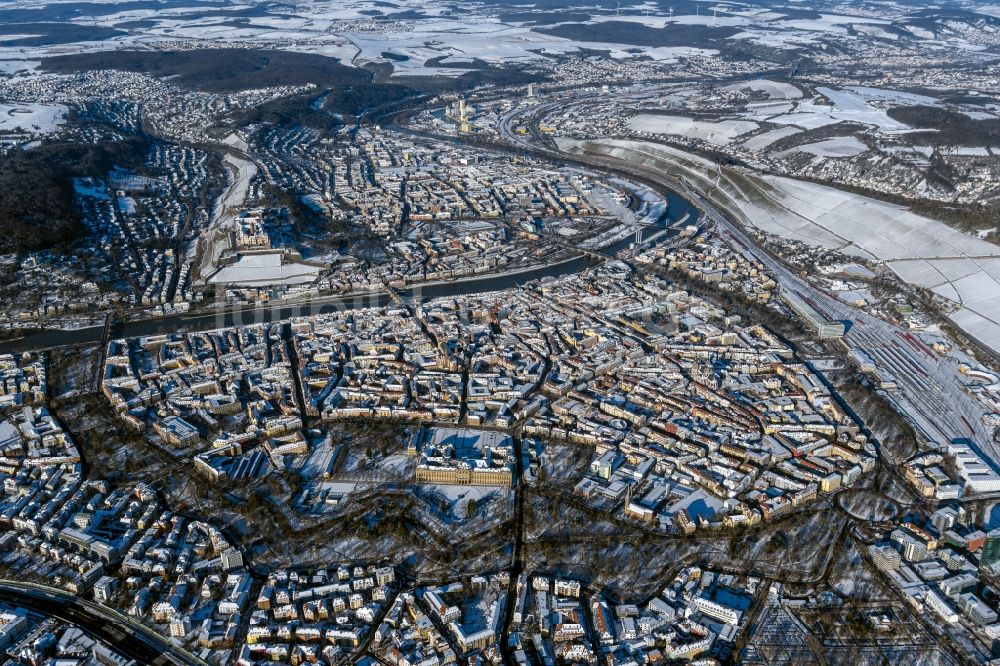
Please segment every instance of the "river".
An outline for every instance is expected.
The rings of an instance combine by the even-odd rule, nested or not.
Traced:
[[[316,315],[345,309],[386,305],[390,301],[387,293],[318,297],[308,301],[228,309],[224,311],[176,314],[124,323],[116,335],[120,337],[136,337],[184,331],[194,331],[286,320],[295,317]],[[508,289],[541,279],[579,273],[595,263],[593,259],[582,257],[523,271],[477,277],[427,285],[412,285],[400,291],[407,299],[418,297],[422,300]],[[70,330],[48,329],[18,339],[0,342],[0,353],[15,352],[100,343],[103,333],[103,325]],[[664,191],[668,204],[665,225],[653,225],[643,228],[649,236],[691,216],[686,223],[693,223],[698,213],[691,203],[673,191]],[[634,237],[628,237],[601,250],[612,255],[629,246]],[[675,236],[677,229],[657,238],[658,243]]]

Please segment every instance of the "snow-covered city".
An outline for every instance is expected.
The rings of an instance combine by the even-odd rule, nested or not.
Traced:
[[[317,664],[332,666],[1000,664],[1000,7],[974,0],[906,1],[574,0],[4,0],[0,18],[0,663],[61,666]]]

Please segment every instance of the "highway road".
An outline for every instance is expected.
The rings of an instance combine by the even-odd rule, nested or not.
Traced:
[[[125,656],[140,663],[155,666],[206,666],[206,663],[152,630],[107,607],[47,586],[8,580],[0,580],[0,601],[20,607],[73,624]]]
[[[522,441],[519,433],[514,439],[515,447],[515,503],[514,526],[514,540],[509,584],[502,613],[501,629],[499,639],[499,649],[505,665],[512,666],[516,664],[511,647],[508,642],[513,616],[517,601],[517,587],[518,579],[525,570],[523,554],[523,548],[524,526],[523,522],[524,512],[524,497],[525,491]]]

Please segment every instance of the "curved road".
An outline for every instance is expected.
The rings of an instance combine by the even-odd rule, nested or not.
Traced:
[[[207,666],[206,662],[192,655],[166,638],[110,608],[47,586],[8,580],[0,580],[0,601],[69,623],[78,627],[123,655],[140,663],[156,666]]]

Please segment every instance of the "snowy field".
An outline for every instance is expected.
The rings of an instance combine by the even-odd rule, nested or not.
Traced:
[[[65,116],[68,110],[66,106],[58,105],[32,104],[0,104],[0,131],[10,132],[19,130],[32,134],[47,134],[52,132],[60,125],[65,122]]]
[[[766,176],[754,179],[763,182],[759,189],[737,203],[757,226],[765,231],[817,245],[827,245],[851,255],[885,261],[921,259],[935,257],[1000,256],[1000,247],[960,232],[942,223],[911,213],[905,208],[825,186],[777,176]],[[766,200],[757,200],[763,194]]]
[[[84,2],[72,22],[82,25],[119,30],[122,34],[103,40],[72,44],[72,52],[141,47],[169,40],[254,44],[339,57],[344,63],[360,66],[370,62],[389,62],[381,55],[387,51],[408,59],[391,61],[398,74],[455,76],[464,70],[440,67],[428,62],[440,55],[470,62],[475,59],[495,64],[539,60],[550,54],[569,53],[583,49],[608,50],[613,58],[632,59],[640,56],[662,61],[676,61],[678,57],[714,54],[716,50],[682,46],[638,46],[634,44],[565,39],[544,33],[528,19],[502,21],[503,7],[471,4],[456,13],[454,4],[443,0],[303,0],[278,5],[266,13],[252,11],[251,3],[228,5],[224,11],[205,12],[205,5],[152,8],[123,0],[100,0],[101,12],[89,13]],[[580,6],[577,13],[587,13],[585,18],[568,17],[567,23],[581,22],[599,36],[604,22],[629,22],[648,29],[682,28],[739,30],[728,39],[779,49],[823,45],[830,39],[934,40],[943,47],[972,50],[986,48],[963,37],[960,29],[948,34],[936,34],[921,28],[905,25],[903,15],[896,21],[857,15],[825,13],[809,19],[792,18],[782,12],[729,4],[704,5],[693,14],[689,8],[670,9],[647,2],[638,15],[639,6],[621,7],[623,13],[608,11],[608,7]],[[71,48],[65,44],[31,47],[7,45],[32,33],[26,28],[25,33],[0,37],[0,64],[0,72],[34,66],[39,58]],[[777,99],[799,99],[802,91],[786,82],[758,81],[748,85]],[[893,23],[914,35],[901,37],[887,27]],[[37,1],[18,0],[11,7],[35,8]],[[534,5],[522,6],[530,18]],[[107,5],[120,6],[121,11],[107,11]]]
[[[747,140],[743,144],[744,148],[755,152],[763,150],[781,139],[801,133],[803,130],[790,126],[786,126],[780,128],[759,134]]]
[[[768,101],[764,102],[751,102],[747,104],[747,108],[743,115],[745,118],[753,120],[765,120],[771,117],[777,116],[791,112],[795,108],[794,103],[787,101]]]
[[[985,257],[933,258],[919,260],[890,262],[891,269],[905,281],[931,289],[934,293],[961,304],[961,308],[950,317],[956,325],[991,348],[1000,351],[1000,256],[983,256]]]
[[[909,126],[894,120],[884,111],[873,107],[860,95],[848,90],[836,90],[824,87],[816,88],[821,96],[814,99],[797,102],[792,110],[766,118],[770,122],[783,125],[792,125],[809,130],[841,122],[852,122],[872,126],[886,133],[893,133],[908,130]],[[760,118],[760,113],[751,112],[753,117]]]
[[[897,134],[913,130],[908,125],[895,121],[881,108],[874,107],[872,102],[885,107],[896,105],[938,105],[939,101],[929,97],[887,89],[880,89],[854,86],[839,90],[827,87],[820,87],[815,90],[820,94],[808,99],[800,99],[803,93],[795,86],[763,80],[732,85],[722,90],[749,89],[766,92],[773,101],[750,103],[740,116],[748,121],[765,121],[779,125],[811,130],[842,122],[851,122],[870,126],[887,135]],[[816,149],[823,155],[832,146],[820,146]],[[751,149],[759,150],[769,144]],[[778,139],[784,135],[774,135]],[[846,156],[838,154],[830,156]]]
[[[322,271],[322,267],[295,262],[285,262],[280,251],[271,253],[247,255],[241,256],[238,261],[219,270],[208,282],[215,284],[257,286],[309,284],[315,281]]]
[[[773,188],[773,206],[764,206],[744,200],[737,203],[750,223],[769,233],[820,247],[830,247],[851,255],[882,261],[905,282],[930,289],[935,293],[960,305],[960,310],[951,317],[955,324],[990,348],[1000,351],[1000,246],[960,232],[942,223],[911,213],[905,208],[820,185],[777,177],[764,177],[765,182]]]
[[[816,90],[830,101],[834,107],[829,116],[840,121],[851,121],[876,126],[882,130],[889,131],[910,129],[909,127],[890,118],[886,112],[873,108],[863,97],[848,90],[838,90],[826,87],[818,87]]]
[[[537,32],[524,22],[501,22],[495,9],[472,7],[465,16],[454,16],[452,4],[433,0],[397,0],[390,4],[365,0],[347,0],[343,2],[301,2],[268,16],[250,15],[238,21],[229,16],[205,14],[197,7],[173,7],[156,10],[130,8],[122,1],[123,11],[87,17],[84,9],[76,21],[87,25],[118,29],[122,23],[133,23],[125,35],[98,42],[79,42],[72,47],[77,52],[146,47],[166,40],[209,41],[216,45],[258,43],[266,46],[339,58],[345,65],[362,66],[371,62],[391,62],[397,75],[457,76],[467,70],[457,67],[442,67],[428,61],[443,57],[459,63],[481,61],[496,65],[543,60],[547,55],[573,53],[582,49],[607,50],[613,58],[632,59],[636,57],[635,45],[572,40]],[[0,40],[0,63],[9,58],[11,65],[0,65],[0,71],[35,67],[39,58],[56,54],[54,47],[4,47],[4,41],[25,36],[9,35]],[[642,55],[658,61],[675,61],[679,58],[712,55],[717,51],[686,46],[641,47]],[[387,60],[382,54],[386,52],[407,58]],[[415,21],[409,13],[417,12],[423,17]],[[239,5],[226,9],[237,12]]]
[[[111,198],[104,183],[100,181],[95,181],[89,178],[74,178],[73,183],[76,196],[96,199],[102,201],[110,201]]]
[[[818,157],[833,158],[852,157],[863,153],[868,150],[867,146],[855,137],[851,136],[844,137],[834,137],[818,142],[801,145],[787,151],[777,153],[776,157],[783,158],[796,153],[807,153]]]
[[[731,85],[722,89],[728,91],[743,90],[747,90],[766,93],[771,99],[786,100],[800,99],[803,95],[802,91],[794,85],[786,82],[780,82],[764,79],[758,79]]]
[[[887,31],[883,27],[876,25],[858,25],[853,26],[856,31],[867,36],[884,39],[895,40],[899,39],[899,34]]]
[[[720,146],[729,144],[737,137],[757,130],[760,126],[751,121],[729,120],[724,120],[716,122],[702,121],[686,117],[650,114],[640,114],[631,118],[628,122],[628,127],[635,131],[662,134],[678,135],[691,139],[699,139]]]
[[[35,69],[41,62],[37,60],[31,61],[16,59],[11,60],[0,60],[0,73],[9,74],[13,74],[22,71]]]
[[[610,51],[611,58],[631,58],[635,47],[629,45],[599,42],[576,41],[539,33],[528,28],[487,19],[476,21],[458,21],[450,19],[415,21],[411,30],[388,33],[374,33],[351,32],[342,34],[358,51],[352,62],[357,65],[382,60],[382,52],[389,52],[408,57],[404,62],[393,61],[396,73],[415,75],[456,75],[466,70],[430,66],[427,61],[444,56],[459,61],[481,60],[496,65],[505,65],[536,60],[545,56],[540,54],[571,54],[583,49]],[[714,54],[715,51],[690,47],[651,47],[643,49],[644,55],[658,61],[675,61],[679,58]]]
[[[863,99],[870,101],[882,101],[889,102],[900,105],[924,105],[935,106],[941,104],[940,100],[929,96],[889,89],[860,86],[846,86],[845,90]]]

